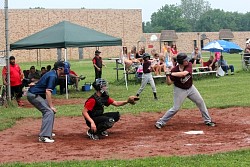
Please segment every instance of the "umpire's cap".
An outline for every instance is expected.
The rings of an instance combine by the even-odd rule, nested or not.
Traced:
[[[58,61],[54,63],[54,68],[55,70],[59,68],[64,68],[65,66],[65,65],[64,61]]]
[[[184,53],[179,53],[177,56],[177,60],[178,64],[183,64],[183,61],[189,61],[189,57]]]

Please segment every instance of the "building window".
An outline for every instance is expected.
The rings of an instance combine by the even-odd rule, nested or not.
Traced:
[[[204,47],[204,40],[202,40],[200,41],[201,49]]]
[[[194,43],[193,47],[194,46],[193,48],[197,47],[197,39],[196,41],[195,39],[193,45]]]

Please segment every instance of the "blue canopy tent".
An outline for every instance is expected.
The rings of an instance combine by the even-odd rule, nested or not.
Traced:
[[[230,41],[222,40],[215,40],[210,42],[201,49],[204,50],[212,52],[219,52],[234,53],[238,53],[243,51],[243,49],[235,43]]]

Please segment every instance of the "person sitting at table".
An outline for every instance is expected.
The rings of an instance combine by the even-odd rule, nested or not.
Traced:
[[[151,67],[154,72],[155,77],[156,76],[160,74],[160,63],[159,54],[155,52],[155,50],[154,48],[151,52],[151,53],[153,57],[153,59],[151,61]]]
[[[234,66],[232,65],[228,65],[226,60],[223,59],[223,54],[222,56],[221,54],[220,59],[218,62],[218,66],[222,66],[221,67],[223,70],[224,72],[225,70],[225,74],[228,75],[228,71],[230,68],[231,72],[231,75],[234,75]]]
[[[136,70],[135,67],[135,66],[139,65],[140,61],[141,60],[136,59],[136,48],[134,45],[129,53],[128,52],[127,59],[124,60],[125,66],[126,71],[129,72],[127,71],[132,71]],[[133,65],[134,68],[130,69]]]
[[[42,77],[40,75],[35,68],[35,66],[31,66],[29,71],[28,78],[31,84],[34,84],[38,82],[38,80]]]
[[[202,67],[203,65],[203,61],[202,57],[201,52],[200,52],[198,47],[195,47],[194,51],[191,53],[191,58],[189,62],[191,62],[193,65],[193,67],[196,67],[196,64],[201,64]]]
[[[214,71],[216,68],[216,64],[215,66],[216,62],[215,59],[213,55],[211,55],[208,61],[203,63],[203,66],[207,66],[209,70],[210,71]]]
[[[68,77],[69,77],[68,80],[69,78],[68,83],[70,85],[74,85],[76,89],[76,91],[79,91],[79,84],[80,80],[84,80],[86,77],[82,75],[78,76],[75,71],[74,71],[70,69]],[[61,77],[60,78],[60,82],[58,82],[60,86],[60,94],[64,94],[65,92],[66,85],[66,81],[65,76]]]

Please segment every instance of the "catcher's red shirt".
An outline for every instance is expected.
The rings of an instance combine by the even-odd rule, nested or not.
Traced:
[[[91,98],[86,102],[84,107],[88,109],[88,111],[92,111],[94,107],[96,102],[94,98]],[[109,97],[108,101],[108,105],[112,104],[114,101],[113,99]]]

